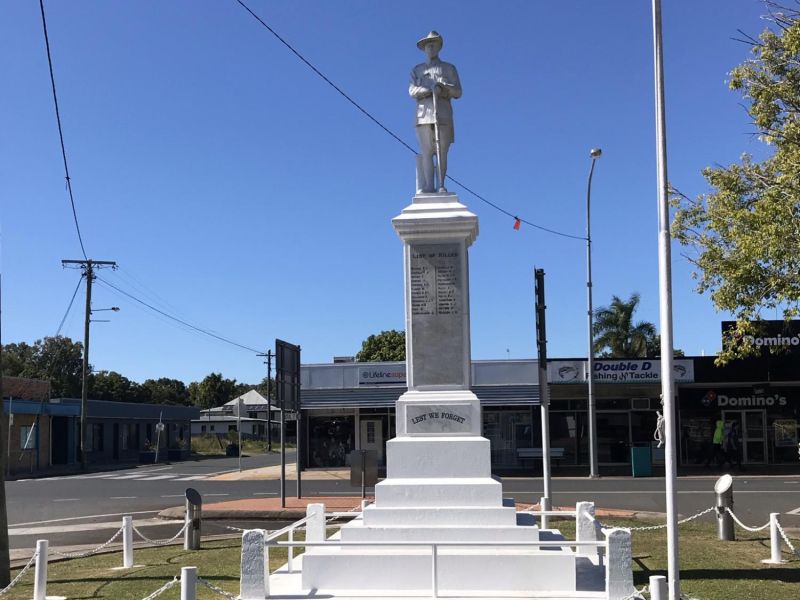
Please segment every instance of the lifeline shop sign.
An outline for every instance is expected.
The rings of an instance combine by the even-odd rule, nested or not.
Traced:
[[[657,359],[620,359],[618,360],[596,360],[594,364],[594,375],[593,379],[595,383],[620,383],[624,384],[645,383],[659,383],[661,379],[661,361]],[[548,363],[548,382],[552,384],[573,384],[586,382],[587,361],[553,361]],[[674,379],[675,383],[692,383],[694,379],[694,364],[692,360],[673,360]]]
[[[375,385],[406,385],[406,371],[405,364],[391,367],[379,367],[367,366],[358,368],[358,386]]]

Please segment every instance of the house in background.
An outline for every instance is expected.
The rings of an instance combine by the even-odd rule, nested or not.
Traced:
[[[266,398],[253,389],[219,407],[201,410],[199,418],[192,421],[191,428],[192,436],[207,434],[220,436],[237,431],[237,424],[241,421],[242,435],[248,438],[262,440],[267,440],[269,436],[267,426],[271,427],[272,440],[278,442],[280,435],[280,420],[281,408],[274,404],[270,405]],[[295,417],[293,412],[286,411],[286,431],[287,441],[295,438],[296,433]]]

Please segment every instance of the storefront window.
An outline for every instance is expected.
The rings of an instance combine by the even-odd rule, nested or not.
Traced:
[[[341,416],[336,416],[309,416],[308,420],[309,442],[309,450],[308,463],[311,468],[347,467],[347,456],[354,449],[355,431],[355,415]]]
[[[518,456],[517,449],[522,448],[532,448],[534,440],[531,424],[531,409],[509,411],[489,410],[483,410],[484,436],[491,442],[491,461],[493,466],[502,467],[524,466]]]
[[[630,428],[628,412],[597,412],[597,454],[599,463],[630,463]]]

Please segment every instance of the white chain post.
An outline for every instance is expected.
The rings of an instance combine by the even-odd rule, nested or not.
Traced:
[[[306,522],[306,540],[310,542],[321,542],[325,541],[325,504],[319,503],[312,503],[307,506],[306,516],[310,519]]]
[[[593,502],[576,502],[576,541],[580,542],[585,541],[597,541],[597,531],[595,525],[595,506]],[[598,555],[598,547],[580,546],[575,550],[579,556],[594,557]]]
[[[268,552],[266,544],[266,531],[259,529],[247,530],[242,536],[241,570],[240,577],[240,600],[263,600],[269,597],[269,567]]]
[[[190,566],[188,567],[182,567],[181,572],[181,593],[180,600],[196,600],[197,571],[197,567]]]
[[[635,588],[633,583],[632,564],[632,546],[630,530],[622,528],[615,528],[604,532],[607,540],[606,575],[606,592],[608,600],[624,600],[630,597]]]
[[[779,513],[770,513],[770,541],[771,555],[769,559],[763,559],[761,562],[765,564],[783,564],[788,561],[782,559],[781,548],[781,542],[779,530]]]
[[[46,593],[48,558],[48,540],[37,540],[36,547],[36,553],[35,574],[33,600],[46,600]]]
[[[651,600],[668,600],[668,588],[666,578],[665,576],[651,576],[649,579],[649,587],[651,598]]]
[[[123,516],[122,519],[123,543],[123,568],[127,569],[134,567],[133,546],[133,537],[132,516]]]

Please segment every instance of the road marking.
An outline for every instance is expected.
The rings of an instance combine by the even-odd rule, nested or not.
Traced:
[[[111,497],[109,498],[113,500],[116,499],[135,499],[138,497],[132,496],[119,496],[115,497]]]
[[[90,523],[82,524],[43,527],[11,528],[8,531],[9,536],[21,536],[86,531],[94,531],[110,529],[120,529],[120,521],[114,521],[112,522]],[[168,525],[182,524],[183,520],[167,520],[156,518],[153,518],[134,522],[137,527],[150,527]]]
[[[138,478],[139,481],[152,481],[168,479],[172,479],[175,475],[158,475],[150,477],[146,476]]]
[[[206,479],[208,475],[197,475],[193,476],[184,477],[180,478],[174,480],[176,481],[189,481]]]
[[[115,476],[112,478],[115,480],[137,479],[147,477],[147,475],[143,473],[138,473],[136,474],[123,475]]]
[[[151,510],[147,511],[140,511],[119,513],[115,513],[91,515],[55,519],[32,522],[19,523],[10,525],[10,527],[17,527],[35,525],[40,525],[50,523],[55,523],[96,518],[114,517],[121,516],[158,513],[160,510]]]
[[[793,515],[800,515],[800,507],[799,507],[795,509],[786,513],[786,514]]]
[[[796,484],[800,483],[800,481],[794,480],[796,481],[785,481],[782,483],[787,484]]]
[[[53,499],[53,502],[65,502],[78,501],[81,499],[77,498],[68,498],[66,499]]]
[[[213,494],[201,494],[206,497],[217,496],[228,496],[231,494],[223,493],[215,493],[217,494],[211,493]]]
[[[174,498],[179,497],[181,498],[185,496],[185,494],[175,494],[173,495],[162,495],[159,497],[164,498]]]
[[[255,493],[252,495],[257,496],[276,496],[279,494],[276,492],[261,492],[259,493]]]

